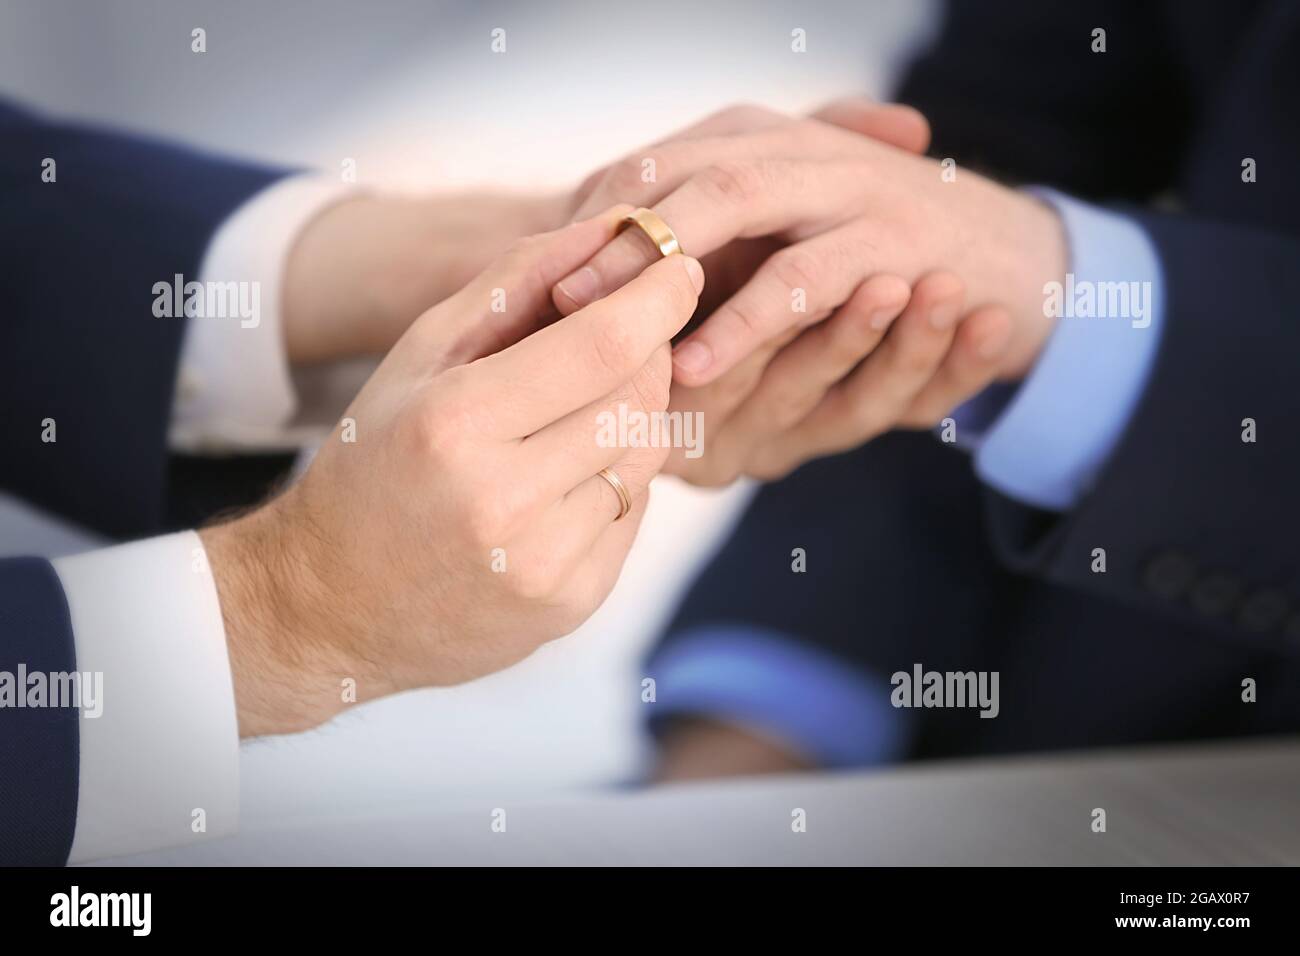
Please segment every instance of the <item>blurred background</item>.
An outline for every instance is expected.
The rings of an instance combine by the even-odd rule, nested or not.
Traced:
[[[376,188],[453,190],[476,185],[546,188],[574,184],[599,165],[727,104],[745,100],[796,112],[849,92],[886,96],[899,66],[933,29],[935,5],[913,0],[822,0],[816,4],[751,0],[627,2],[436,2],[432,0],[277,0],[0,0],[0,95],[58,114],[163,135],[232,155],[335,172],[346,158],[355,160],[359,183]],[[614,595],[580,631],[507,671],[459,688],[415,692],[356,709],[314,733],[245,743],[242,758],[243,822],[315,817],[385,805],[523,796],[634,780],[645,766],[640,660],[689,579],[744,504],[749,487],[710,494],[661,478],[640,537]],[[72,553],[101,542],[0,496],[0,555]],[[207,32],[207,53],[191,53],[191,30]],[[807,53],[791,52],[791,30],[806,30]],[[506,53],[490,51],[495,28],[506,30]]]

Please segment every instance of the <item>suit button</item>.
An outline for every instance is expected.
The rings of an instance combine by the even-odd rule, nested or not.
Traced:
[[[1143,583],[1146,589],[1167,600],[1175,600],[1185,592],[1195,578],[1196,570],[1195,564],[1190,557],[1181,551],[1170,550],[1161,553],[1147,563],[1143,575]]]
[[[1243,629],[1257,633],[1273,631],[1284,619],[1289,609],[1288,594],[1278,589],[1265,589],[1253,593],[1246,598],[1237,615],[1237,622]]]
[[[1211,573],[1197,581],[1190,592],[1190,603],[1197,612],[1208,617],[1219,617],[1226,613],[1238,600],[1242,591],[1242,585],[1236,579],[1222,573]]]

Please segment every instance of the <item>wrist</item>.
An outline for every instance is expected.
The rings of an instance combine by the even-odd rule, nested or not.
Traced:
[[[1064,226],[1055,208],[1035,197],[1018,191],[1010,191],[1014,198],[1006,260],[1016,279],[1007,288],[1014,290],[1011,300],[1013,323],[1012,342],[998,375],[1003,381],[1018,381],[1026,376],[1042,352],[1055,326],[1055,320],[1044,312],[1045,287],[1049,282],[1063,282],[1068,264],[1068,250]]]
[[[241,738],[302,731],[326,722],[345,707],[343,680],[358,679],[357,664],[347,650],[353,645],[340,630],[338,618],[328,612],[332,603],[310,557],[303,553],[285,521],[283,497],[246,516],[200,531],[218,593],[225,631]]]

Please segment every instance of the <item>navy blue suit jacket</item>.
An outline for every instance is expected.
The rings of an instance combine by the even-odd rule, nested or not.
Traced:
[[[47,511],[116,537],[137,536],[189,525],[217,508],[252,499],[286,463],[281,456],[210,463],[170,456],[165,442],[185,320],[154,317],[152,285],[178,274],[197,278],[203,252],[216,228],[238,205],[284,173],[207,157],[160,142],[44,120],[0,101],[0,308],[0,448],[4,448],[0,487]],[[72,844],[77,807],[78,715],[74,710],[0,709],[0,864],[62,864]],[[0,671],[72,672],[77,664],[66,601],[53,568],[44,559],[0,559]],[[42,441],[44,419],[54,419],[57,441]],[[56,181],[42,182],[43,161],[55,160]]]
[[[1300,150],[1300,5],[1280,0],[1232,4],[952,2],[935,46],[912,66],[898,96],[932,119],[933,152],[1011,183],[1050,185],[1081,198],[1124,204],[1150,233],[1164,269],[1167,312],[1160,352],[1139,406],[1090,493],[1066,514],[1047,513],[1020,505],[979,484],[963,454],[923,434],[894,434],[844,457],[817,462],[762,490],[732,538],[687,594],[666,639],[721,628],[783,633],[883,679],[917,661],[945,669],[1003,669],[1003,712],[999,720],[965,720],[952,712],[927,714],[913,750],[917,755],[1106,743],[1300,728],[1295,658],[1300,650],[1300,186],[1293,167]],[[1240,705],[1240,681],[1250,676],[1271,685],[1254,709]],[[791,574],[790,553],[805,547],[809,572]],[[1092,550],[1106,548],[1107,573],[1093,573]],[[1257,443],[1240,441],[1245,418],[1257,421]],[[1106,29],[1106,53],[1091,50],[1097,27]],[[1257,182],[1241,179],[1246,157],[1257,163]]]

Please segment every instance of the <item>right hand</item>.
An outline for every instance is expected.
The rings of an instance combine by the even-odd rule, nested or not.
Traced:
[[[657,261],[618,291],[544,328],[553,283],[588,258],[612,237],[626,207],[520,243],[470,284],[416,321],[368,381],[301,481],[255,513],[202,532],[225,616],[241,736],[306,729],[341,711],[343,681],[354,679],[358,701],[416,687],[461,683],[508,666],[579,626],[599,605],[614,585],[643,513],[650,480],[662,465],[667,449],[601,447],[596,419],[603,410],[663,411],[668,404],[671,339],[689,320],[704,282],[699,262],[680,255]],[[618,494],[597,472],[610,466],[632,495],[632,511],[620,522]],[[355,422],[355,442],[344,441],[349,421]]]

